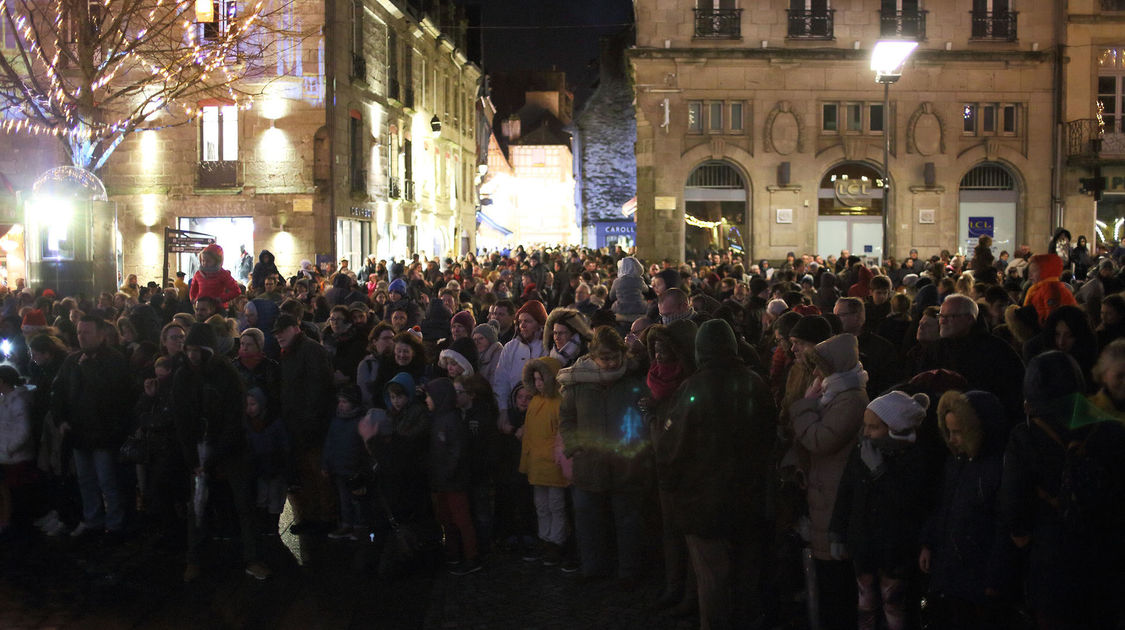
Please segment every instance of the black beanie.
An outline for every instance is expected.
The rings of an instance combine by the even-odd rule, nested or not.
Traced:
[[[816,344],[826,340],[832,336],[832,330],[830,325],[826,319],[820,316],[807,316],[801,318],[792,328],[789,333],[789,337],[794,337],[813,344]]]
[[[217,336],[213,327],[205,323],[193,323],[187,334],[184,342],[185,346],[193,346],[203,348],[213,352],[218,342]]]

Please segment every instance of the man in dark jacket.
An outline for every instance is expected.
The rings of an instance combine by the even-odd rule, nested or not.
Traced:
[[[178,369],[173,378],[172,394],[176,416],[176,430],[185,462],[197,479],[196,483],[226,483],[230,489],[241,532],[242,551],[248,574],[260,580],[268,578],[271,572],[258,559],[254,522],[253,495],[256,490],[242,422],[245,399],[241,379],[228,360],[214,351],[217,341],[214,329],[207,324],[195,323],[189,331],[185,343],[187,362]],[[189,518],[187,564],[184,575],[185,582],[194,581],[200,574],[200,550],[206,538],[206,516],[194,511],[207,508],[193,501]]]
[[[124,529],[126,499],[119,483],[116,458],[130,423],[130,414],[135,401],[135,393],[131,385],[129,362],[118,352],[105,343],[107,323],[96,316],[82,316],[77,326],[77,337],[80,350],[64,360],[52,390],[52,411],[61,436],[70,442],[74,450],[74,459],[83,506],[83,520],[71,534],[76,537],[90,531],[104,529],[117,537]]]
[[[757,598],[755,572],[760,566],[761,551],[769,533],[763,507],[766,501],[776,413],[767,385],[738,358],[735,335],[725,320],[713,320],[703,323],[696,337],[696,357],[699,370],[680,387],[676,403],[662,423],[665,436],[658,442],[657,461],[666,474],[660,476],[662,489],[669,494],[673,529],[685,534],[697,580],[701,623],[704,628],[743,627],[751,622],[749,603]]]
[[[899,380],[903,370],[901,361],[893,344],[887,340],[867,330],[865,326],[866,316],[864,303],[860,298],[849,297],[839,299],[835,306],[834,313],[841,321],[843,332],[857,336],[861,363],[870,376],[867,386],[869,398],[873,399]]]
[[[291,531],[300,534],[316,528],[314,522],[326,523],[335,516],[331,490],[320,474],[321,452],[333,408],[332,368],[325,348],[303,335],[299,323],[292,315],[284,314],[277,319],[274,331],[282,350],[281,359],[281,403],[282,419],[290,437],[299,488],[291,497],[298,521]]]
[[[976,302],[967,296],[954,294],[946,298],[941,305],[939,317],[941,340],[936,352],[919,370],[947,369],[958,373],[975,387],[992,393],[998,397],[1003,405],[1009,428],[1024,418],[1022,384],[1024,376],[1023,362],[1009,344],[986,331],[977,321],[979,308]]]

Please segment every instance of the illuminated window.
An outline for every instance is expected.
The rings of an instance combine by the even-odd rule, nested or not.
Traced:
[[[231,104],[209,104],[202,107],[201,127],[200,160],[204,162],[238,161],[238,106]]]
[[[229,30],[236,17],[236,0],[214,0],[213,5],[212,21],[200,23],[201,39],[213,41],[222,39],[228,36]]]

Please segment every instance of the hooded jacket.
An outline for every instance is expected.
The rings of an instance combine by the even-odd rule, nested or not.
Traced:
[[[647,312],[648,306],[644,299],[644,293],[648,291],[648,286],[643,277],[643,267],[635,257],[629,256],[618,261],[618,274],[610,288],[609,299],[613,304],[612,309],[616,314],[641,316]]]
[[[228,270],[220,267],[217,271],[207,272],[202,269],[197,270],[193,277],[189,291],[189,299],[194,302],[201,297],[211,297],[217,300],[224,309],[229,301],[241,295],[241,289]]]
[[[1069,287],[1058,279],[1063,269],[1063,261],[1058,255],[1051,253],[1037,255],[1032,257],[1030,263],[1039,265],[1040,275],[1040,281],[1028,288],[1023,304],[1025,306],[1030,305],[1034,306],[1039,317],[1039,323],[1043,324],[1052,311],[1063,305],[1077,305],[1077,301]]]
[[[560,369],[571,365],[582,355],[586,354],[586,345],[592,337],[592,332],[586,319],[579,311],[569,308],[556,308],[550,312],[543,328],[543,348],[549,349],[548,354],[560,362]],[[556,323],[562,323],[575,332],[567,347],[560,350],[554,346],[553,330]]]
[[[699,369],[684,382],[671,409],[656,419],[654,431],[664,433],[657,443],[656,454],[661,489],[667,496],[673,528],[680,533],[698,535],[707,538],[739,538],[749,524],[764,521],[776,414],[769,390],[764,381],[738,358],[734,332],[724,320],[710,320],[700,327],[695,339],[695,360]]]
[[[256,263],[251,274],[251,284],[253,288],[260,291],[264,289],[264,280],[269,276],[275,274],[279,276],[281,275],[275,264],[275,256],[268,250],[263,249],[259,255],[259,262]]]
[[[1003,593],[1011,577],[1014,548],[1004,531],[997,511],[1006,438],[1004,411],[998,399],[991,393],[975,390],[963,393],[949,390],[938,402],[937,423],[950,452],[944,466],[943,482],[937,508],[927,521],[922,534],[922,544],[931,550],[930,590],[977,604],[986,603],[985,589],[990,588]],[[946,416],[951,413],[960,421],[962,445],[959,449],[950,445]]]
[[[838,490],[844,469],[861,427],[863,415],[869,401],[864,378],[845,376],[853,373],[858,363],[858,344],[854,336],[844,333],[833,337],[815,346],[814,357],[821,369],[837,386],[827,385],[825,394],[818,398],[803,398],[793,403],[789,410],[796,441],[801,450],[800,459],[807,461],[807,495],[811,524],[811,545],[816,559],[831,560],[828,532]]]
[[[408,438],[416,437],[424,434],[430,426],[430,422],[425,405],[420,401],[416,400],[414,394],[416,386],[414,379],[408,372],[399,372],[392,377],[383,389],[383,400],[388,413],[390,415],[395,435]],[[399,412],[394,411],[390,401],[389,386],[393,383],[401,386],[410,398],[406,406]]]
[[[518,471],[526,475],[530,484],[538,486],[565,487],[570,485],[555,458],[555,443],[559,425],[559,410],[562,400],[556,378],[561,366],[557,360],[549,357],[542,357],[526,362],[523,371],[523,385],[530,391],[536,391],[534,385],[534,374],[538,373],[543,378],[545,394],[536,393],[530,401],[523,427],[524,431],[521,440],[521,454]]]
[[[573,483],[577,487],[588,492],[609,492],[641,489],[652,479],[652,453],[637,402],[645,392],[639,375],[630,374],[625,364],[615,371],[601,370],[589,356],[579,359],[574,365],[559,372],[558,380],[562,386],[562,402],[560,408],[560,432],[563,436],[565,455],[574,459]]]
[[[468,488],[470,480],[470,459],[468,451],[468,428],[456,406],[456,394],[453,382],[447,378],[437,378],[426,384],[426,392],[435,404],[430,415],[431,419],[429,465],[430,487],[432,492],[465,492]]]

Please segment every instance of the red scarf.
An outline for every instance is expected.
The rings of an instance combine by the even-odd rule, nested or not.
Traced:
[[[252,353],[246,353],[240,349],[239,354],[239,361],[243,366],[252,371],[256,369],[260,363],[264,360],[265,356],[262,352]]]
[[[659,363],[654,362],[649,369],[646,380],[654,401],[661,401],[669,398],[686,378],[683,372],[683,367],[679,362]]]

